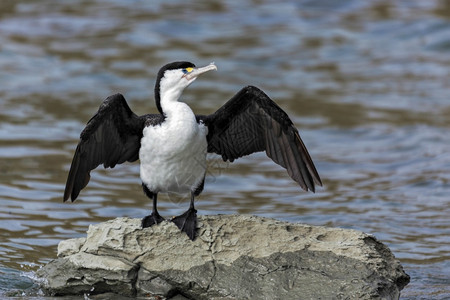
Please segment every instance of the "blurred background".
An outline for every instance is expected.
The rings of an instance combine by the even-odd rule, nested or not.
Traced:
[[[322,0],[278,1],[274,0],[146,1],[104,0],[30,1],[2,0],[0,4],[0,295],[40,296],[31,279],[35,270],[55,257],[58,241],[84,236],[89,225],[122,216],[141,218],[149,213],[151,204],[141,191],[138,164],[125,164],[110,170],[99,169],[93,172],[91,181],[75,203],[61,203],[64,185],[79,134],[105,97],[118,92],[124,94],[134,112],[143,114],[157,111],[152,96],[157,70],[165,63],[177,60],[187,60],[202,66],[214,61],[219,70],[200,77],[184,94],[184,99],[196,113],[212,113],[244,86],[250,84],[260,87],[292,117],[325,184],[315,194],[303,192],[283,170],[260,153],[227,165],[212,157],[205,190],[196,203],[200,214],[243,213],[317,225],[357,229],[374,235],[389,246],[411,277],[411,282],[402,292],[403,299],[443,299],[450,296],[450,2],[443,0]],[[159,205],[164,216],[176,215],[186,210],[189,202],[162,195]]]

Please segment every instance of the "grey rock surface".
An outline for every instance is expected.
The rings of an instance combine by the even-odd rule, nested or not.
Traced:
[[[353,230],[296,224],[247,215],[199,216],[198,237],[193,242],[172,223],[164,222],[151,228],[141,229],[141,219],[121,218],[90,226],[86,238],[63,241],[59,244],[57,258],[39,270],[36,274],[43,279],[42,288],[47,294],[56,295],[91,294],[112,293],[126,297],[143,297],[163,299],[236,299],[399,299],[400,291],[409,283],[409,277],[387,247],[370,235]]]

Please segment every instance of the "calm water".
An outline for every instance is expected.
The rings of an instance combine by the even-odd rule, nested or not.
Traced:
[[[212,113],[244,85],[253,84],[263,89],[285,109],[298,127],[324,182],[315,194],[303,192],[281,169],[260,153],[227,165],[212,157],[206,188],[196,204],[201,214],[249,213],[297,222],[356,229],[373,234],[389,246],[411,277],[411,282],[402,293],[403,299],[443,299],[450,296],[450,7],[447,1],[418,0],[344,1],[329,0],[299,1],[232,1],[218,0],[189,3],[185,1],[80,1],[0,1],[0,295],[40,296],[32,286],[33,271],[55,257],[58,241],[83,236],[89,225],[122,216],[141,217],[149,213],[152,203],[141,193],[138,164],[121,165],[113,170],[97,170],[78,201],[72,204],[62,203],[62,194],[69,166],[81,130],[106,96],[118,92],[123,93],[136,113],[142,114],[155,111],[152,92],[156,73],[161,65],[174,60],[189,60],[201,66],[214,61],[220,70],[200,77],[186,92],[184,98],[197,113]],[[166,215],[180,214],[189,203],[172,197],[160,197],[161,212]]]

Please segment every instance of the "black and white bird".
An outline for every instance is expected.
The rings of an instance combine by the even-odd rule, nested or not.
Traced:
[[[276,163],[286,169],[290,177],[306,191],[315,191],[315,184],[322,186],[321,180],[311,158],[294,125],[286,113],[261,90],[253,86],[246,86],[214,113],[210,115],[195,115],[188,105],[179,101],[182,93],[199,75],[218,68],[213,64],[199,68],[189,62],[173,62],[162,67],[158,74],[155,87],[155,100],[159,113],[139,116],[132,112],[123,96],[117,93],[105,99],[98,111],[88,122],[81,134],[70,169],[64,193],[64,202],[70,198],[73,202],[90,180],[90,172],[102,163],[105,168],[112,168],[117,164],[140,160],[140,176],[144,192],[153,202],[153,209],[151,214],[143,218],[142,225],[143,229],[164,221],[157,209],[157,193],[191,193],[190,208],[181,215],[171,219],[192,241],[195,237],[197,217],[193,199],[203,191],[206,169],[206,153],[215,153],[222,156],[223,160],[231,162],[238,158],[256,152],[263,151]]]

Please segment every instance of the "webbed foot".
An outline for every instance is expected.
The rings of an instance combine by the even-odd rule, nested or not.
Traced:
[[[156,224],[158,224],[165,220],[164,218],[159,215],[159,213],[157,213],[151,212],[153,213],[147,216],[142,219],[142,228],[146,228]]]
[[[171,220],[180,230],[186,233],[191,240],[195,240],[195,235],[197,224],[197,213],[196,215],[197,210],[193,208],[190,208],[190,209],[181,215],[173,218]]]

